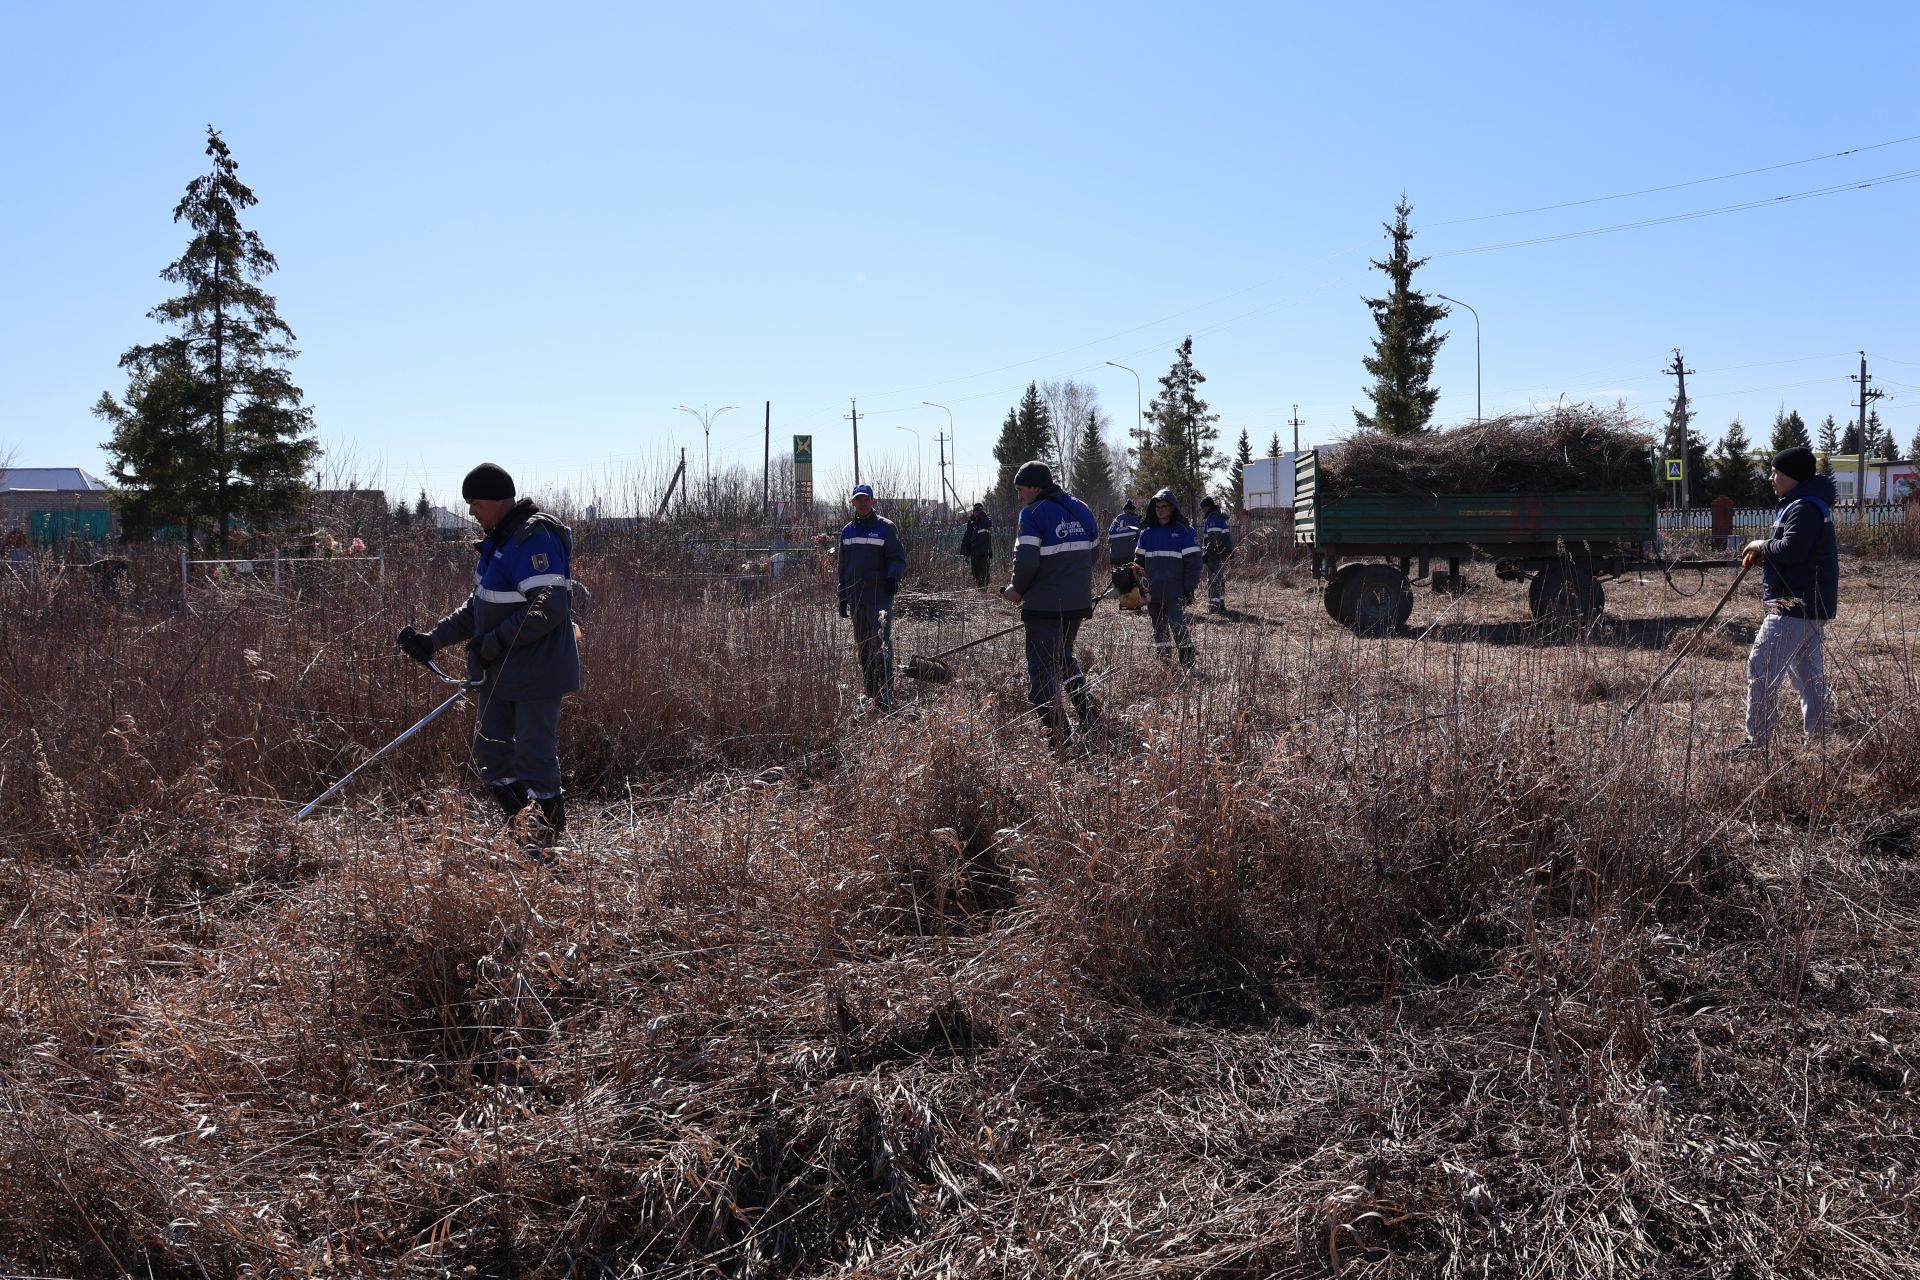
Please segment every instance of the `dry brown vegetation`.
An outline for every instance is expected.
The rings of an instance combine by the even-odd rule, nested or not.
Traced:
[[[1015,636],[964,656],[957,684],[912,688],[896,717],[854,721],[849,643],[818,582],[745,604],[615,555],[585,555],[588,687],[562,725],[579,810],[568,853],[549,871],[518,855],[471,793],[457,714],[297,829],[289,813],[440,697],[390,640],[462,592],[456,559],[391,564],[388,581],[208,595],[172,611],[162,565],[131,600],[101,601],[67,583],[6,584],[0,606],[0,827],[7,994],[0,1020],[0,1270],[56,1275],[911,1276],[1911,1276],[1920,1234],[1915,1098],[1920,775],[1913,563],[1848,561],[1829,665],[1845,715],[1838,739],[1730,769],[1752,602],[1628,725],[1619,713],[1713,598],[1618,582],[1597,628],[1556,635],[1526,623],[1522,591],[1490,577],[1462,599],[1425,597],[1402,635],[1360,641],[1326,620],[1313,582],[1286,562],[1235,588],[1238,616],[1199,626],[1203,679],[1158,670],[1140,617],[1102,614],[1086,636],[1110,725],[1091,751],[1055,759],[1024,716]],[[978,634],[1005,616],[938,566],[895,636],[901,657]]]

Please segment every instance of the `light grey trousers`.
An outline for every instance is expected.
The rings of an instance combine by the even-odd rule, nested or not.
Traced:
[[[1770,614],[1763,620],[1749,655],[1746,718],[1747,740],[1760,745],[1769,740],[1774,724],[1779,690],[1784,679],[1790,679],[1800,698],[1804,731],[1810,739],[1827,735],[1831,726],[1828,690],[1824,675],[1823,652],[1824,621],[1813,621]]]

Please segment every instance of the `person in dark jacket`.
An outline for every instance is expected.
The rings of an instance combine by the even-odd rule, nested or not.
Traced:
[[[528,499],[516,500],[513,478],[496,464],[483,463],[465,476],[461,492],[486,536],[474,545],[478,555],[473,591],[467,602],[423,633],[408,625],[397,637],[401,649],[420,662],[430,661],[437,650],[465,640],[468,677],[479,682],[473,752],[483,779],[511,823],[532,801],[544,829],[536,838],[547,847],[564,829],[566,820],[556,733],[563,697],[580,688],[580,662],[572,616],[571,531]]]
[[[1226,565],[1234,550],[1230,521],[1210,495],[1199,501],[1201,524],[1199,534],[1207,576],[1210,612],[1225,613]]]
[[[1107,530],[1108,554],[1109,565],[1116,568],[1133,561],[1142,520],[1134,500],[1130,496]]]
[[[1085,676],[1073,652],[1078,630],[1093,611],[1092,570],[1099,525],[1090,508],[1055,485],[1048,465],[1033,459],[1017,469],[1014,482],[1021,503],[1013,575],[1001,596],[1020,607],[1025,634],[1030,704],[1045,723],[1055,747],[1064,747],[1073,733],[1061,704],[1062,695],[1072,703],[1082,732],[1090,731],[1098,721],[1099,707],[1086,687]]]
[[[1152,497],[1138,539],[1136,556],[1146,570],[1149,584],[1148,610],[1156,651],[1163,660],[1172,663],[1176,646],[1181,667],[1192,668],[1196,659],[1184,606],[1192,604],[1201,578],[1202,552],[1195,532],[1179,510],[1172,488],[1164,488]]]
[[[989,584],[992,551],[992,521],[983,504],[975,503],[962,534],[960,552],[969,562],[976,585],[984,590]]]
[[[890,634],[892,602],[906,569],[906,555],[895,524],[877,513],[874,491],[870,484],[856,484],[849,498],[854,517],[842,528],[839,545],[839,614],[851,621],[866,696],[881,713],[892,710],[893,679]]]
[[[1831,479],[1819,474],[1812,449],[1796,445],[1774,456],[1771,482],[1779,502],[1770,537],[1751,541],[1743,547],[1743,564],[1763,566],[1763,598],[1766,614],[1749,653],[1745,741],[1732,750],[1735,756],[1757,754],[1766,748],[1773,730],[1778,690],[1789,677],[1800,697],[1804,732],[1812,740],[1828,734],[1831,724],[1823,660],[1823,628],[1837,613],[1838,559],[1837,539],[1831,512],[1835,491]]]

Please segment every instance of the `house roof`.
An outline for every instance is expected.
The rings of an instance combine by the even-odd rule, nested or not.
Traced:
[[[478,529],[479,525],[470,518],[439,505],[432,505],[430,509],[435,527],[441,530],[455,530]]]
[[[76,467],[32,468],[15,467],[0,469],[0,493],[22,491],[103,492],[107,490],[107,485],[83,469]]]

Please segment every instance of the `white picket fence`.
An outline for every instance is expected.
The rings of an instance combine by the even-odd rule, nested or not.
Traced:
[[[1904,523],[1908,518],[1908,507],[1902,502],[1867,503],[1864,507],[1840,506],[1833,509],[1835,523],[1842,525],[1865,523],[1870,526]],[[1686,509],[1661,509],[1658,513],[1658,528],[1663,531],[1692,530],[1712,532],[1712,510],[1706,506]],[[1735,530],[1765,530],[1771,526],[1777,514],[1777,507],[1771,506],[1737,508],[1732,512]]]

